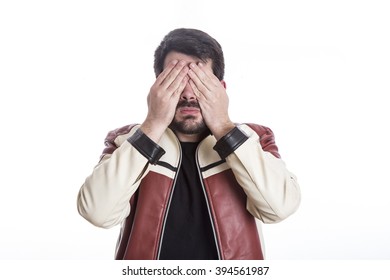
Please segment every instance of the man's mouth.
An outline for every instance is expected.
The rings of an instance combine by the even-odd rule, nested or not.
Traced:
[[[178,109],[180,110],[179,111],[183,114],[195,114],[199,112],[200,110],[198,108],[190,107],[182,107]]]
[[[178,103],[177,109],[180,113],[187,114],[195,114],[200,112],[200,107],[198,103],[196,102],[190,102],[183,100]]]

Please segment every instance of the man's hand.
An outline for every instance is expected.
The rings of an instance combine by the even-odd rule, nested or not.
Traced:
[[[202,115],[207,126],[216,138],[218,140],[230,131],[235,125],[231,121],[228,114],[228,105],[229,101],[223,81],[221,81],[207,68],[201,63],[196,64],[191,62],[188,74],[190,78],[189,82],[196,96],[202,111]]]
[[[141,125],[140,129],[150,138],[157,143],[165,130],[173,120],[179,99],[182,92],[189,80],[188,73],[189,69],[186,61],[178,61],[176,60],[169,63],[162,73],[158,76],[151,88],[147,98],[148,106],[148,113],[145,120]]]

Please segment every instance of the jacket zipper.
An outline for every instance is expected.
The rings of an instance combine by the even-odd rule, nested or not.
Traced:
[[[201,173],[200,166],[198,159],[198,151],[201,143],[200,143],[197,148],[195,157],[198,173],[203,191],[205,198],[206,203],[208,211],[211,224],[215,242],[218,256],[218,259],[221,260],[220,248],[217,240],[217,236],[214,223],[214,220],[212,216],[210,206],[208,197],[206,191],[203,181],[203,177]]]
[[[170,192],[169,197],[168,205],[166,210],[164,216],[163,224],[160,238],[159,242],[159,246],[157,255],[157,259],[158,261],[160,257],[162,244],[167,220],[170,207],[173,196],[174,190],[176,186],[177,177],[180,170],[182,158],[182,151],[180,145],[178,145],[179,149],[179,161],[177,171],[176,171],[173,183],[173,185]]]

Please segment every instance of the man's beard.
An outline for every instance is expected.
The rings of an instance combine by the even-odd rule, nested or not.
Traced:
[[[196,117],[192,116],[187,116],[184,120],[180,121],[178,121],[175,116],[169,127],[174,131],[176,131],[180,133],[191,135],[204,133],[209,132],[209,130],[202,118],[200,121],[196,122]],[[196,102],[191,102],[184,100],[178,102],[178,104],[176,110],[180,108],[181,107],[191,107],[200,108],[198,103]]]

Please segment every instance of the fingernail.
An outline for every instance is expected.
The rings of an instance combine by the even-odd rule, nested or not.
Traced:
[[[203,67],[203,64],[200,62],[197,64],[201,67]]]
[[[192,68],[194,68],[196,66],[195,63],[191,63],[190,66]]]

